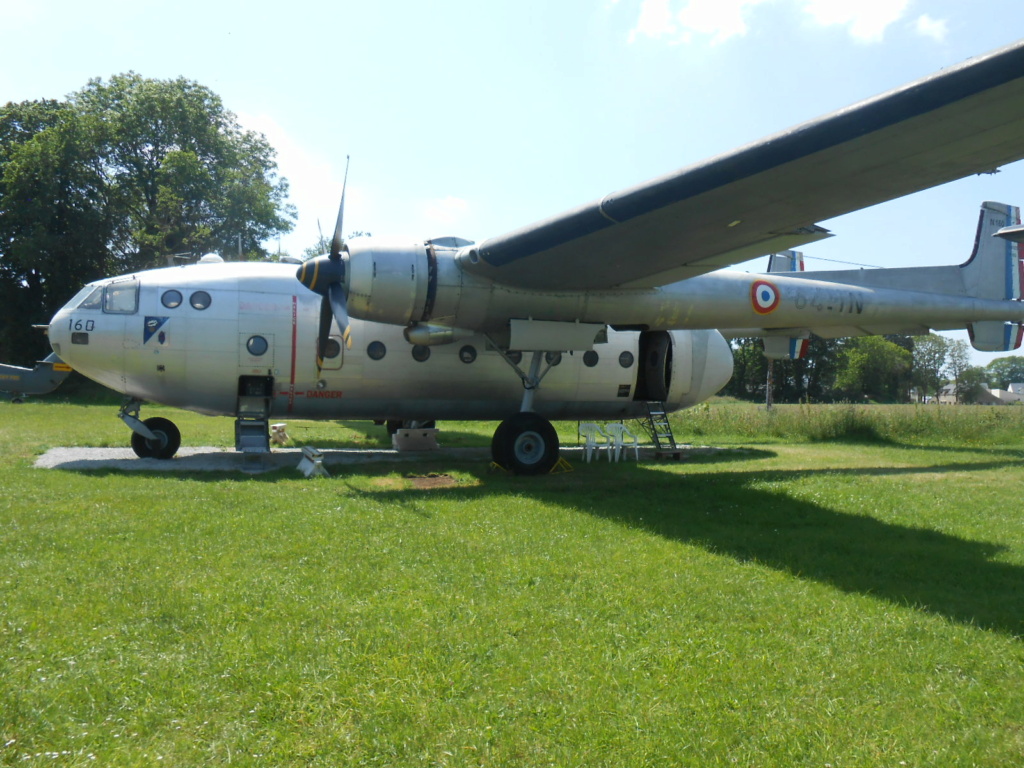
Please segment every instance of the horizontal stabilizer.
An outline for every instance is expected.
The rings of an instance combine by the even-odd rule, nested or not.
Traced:
[[[995,321],[983,321],[970,324],[968,328],[969,338],[974,349],[987,352],[1006,352],[1015,350],[1019,348],[1024,338],[1024,326],[1017,323],[1007,323]]]
[[[766,336],[763,340],[765,357],[769,359],[801,359],[806,356],[809,344],[809,338]]]
[[[36,395],[47,394],[55,390],[71,372],[71,367],[66,364],[55,354],[51,354],[44,360],[37,363],[35,367],[31,369],[8,365],[0,364],[0,391],[10,392],[16,398],[26,395]]]

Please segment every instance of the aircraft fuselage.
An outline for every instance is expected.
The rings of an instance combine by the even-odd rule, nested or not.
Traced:
[[[160,269],[90,284],[52,318],[49,333],[54,350],[80,373],[128,396],[209,414],[237,415],[241,381],[263,380],[272,389],[274,416],[319,419],[361,418],[411,420],[452,419],[501,419],[519,410],[523,383],[494,347],[494,337],[471,333],[445,344],[410,344],[401,325],[352,320],[353,347],[347,348],[332,325],[331,355],[317,366],[317,331],[321,299],[296,282],[294,265],[227,263]],[[650,333],[607,331],[607,340],[588,349],[549,354],[554,363],[536,394],[534,410],[551,419],[620,419],[644,414],[644,399],[662,399],[671,410],[698,403],[716,393],[731,375],[731,353],[723,337],[715,331],[665,333],[660,353],[647,351]],[[662,376],[663,391],[654,391],[643,368],[652,354],[664,354],[651,376]],[[513,353],[525,369],[530,362]],[[551,298],[534,296],[535,305]]]

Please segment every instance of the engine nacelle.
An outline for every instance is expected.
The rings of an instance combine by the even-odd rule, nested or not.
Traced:
[[[733,360],[731,348],[723,336],[716,330],[649,331],[641,333],[639,344],[639,363],[635,399],[665,402],[673,406],[689,406],[702,402],[715,394],[728,383],[733,371]]]
[[[442,238],[421,244],[378,240],[355,241],[350,245],[347,257],[347,276],[348,310],[352,316],[372,321],[405,326],[429,324],[434,330],[433,337],[442,332],[440,327],[451,325],[456,318],[463,294],[463,274],[453,258],[458,249],[446,243],[465,244],[469,242],[458,238]]]
[[[372,321],[400,325],[406,325],[423,319],[430,287],[430,280],[427,249],[424,245],[383,243],[368,239],[363,247],[357,240],[350,245],[347,270],[348,308],[352,316]]]

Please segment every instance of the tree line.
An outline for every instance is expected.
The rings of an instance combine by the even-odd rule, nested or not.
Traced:
[[[1024,357],[1012,356],[994,359],[984,367],[971,366],[968,342],[936,335],[914,336],[889,335],[836,339],[810,338],[807,356],[798,360],[775,360],[772,365],[772,401],[777,402],[856,402],[866,400],[889,403],[898,403],[937,398],[941,389],[951,383],[959,403],[977,402],[984,384],[993,389],[1007,389],[1010,383],[1024,382]],[[722,393],[746,400],[765,401],[768,393],[768,362],[763,353],[763,342],[757,338],[733,339],[734,369],[733,377]]]
[[[263,242],[292,229],[295,212],[287,202],[288,182],[278,176],[274,150],[262,135],[243,128],[214,92],[188,79],[152,80],[131,72],[112,77],[107,83],[97,78],[63,100],[28,101],[0,106],[0,360],[26,364],[48,352],[44,337],[28,329],[32,323],[43,324],[87,282],[106,276],[165,265],[179,255],[196,256],[209,252],[264,258]]]

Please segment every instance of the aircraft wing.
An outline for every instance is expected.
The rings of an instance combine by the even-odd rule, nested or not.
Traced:
[[[829,237],[829,232],[814,223],[976,173],[987,172],[1024,157],[1024,45],[1023,41],[721,156],[616,193],[556,217],[485,241],[459,259],[464,268],[510,286],[539,289],[600,289],[664,285],[746,260]]]

